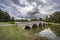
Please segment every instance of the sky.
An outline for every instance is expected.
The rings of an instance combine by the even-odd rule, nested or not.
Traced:
[[[17,19],[24,18],[37,18],[41,17],[44,18],[46,16],[44,15],[49,15],[56,11],[60,11],[60,0],[0,0],[0,9],[2,9],[2,10],[7,12],[11,15],[9,16],[12,16]]]

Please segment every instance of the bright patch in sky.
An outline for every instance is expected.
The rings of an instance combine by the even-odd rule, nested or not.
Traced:
[[[47,0],[40,0],[44,3],[47,3]]]

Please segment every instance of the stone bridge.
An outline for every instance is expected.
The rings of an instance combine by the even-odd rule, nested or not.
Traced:
[[[38,27],[40,23],[42,27],[47,27],[48,25],[48,23],[47,22],[37,21],[30,21],[28,22],[16,22],[16,23],[18,26],[23,28],[23,29],[27,26],[29,26],[31,29],[33,25],[36,24]]]

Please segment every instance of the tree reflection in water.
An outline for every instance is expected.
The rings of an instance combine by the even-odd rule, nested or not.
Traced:
[[[40,36],[45,37],[49,40],[60,40],[60,25],[49,25],[49,28],[46,28],[42,31],[37,34]]]

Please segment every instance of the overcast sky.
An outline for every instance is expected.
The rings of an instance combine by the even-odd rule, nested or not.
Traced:
[[[42,17],[42,14],[50,15],[52,13],[56,11],[60,11],[60,0],[0,0],[0,9],[1,9],[9,13],[10,15],[15,17],[16,18],[21,18],[28,17],[26,18],[38,17]],[[35,13],[35,11],[36,11],[36,12]],[[43,15],[43,17],[44,17],[44,16]]]

